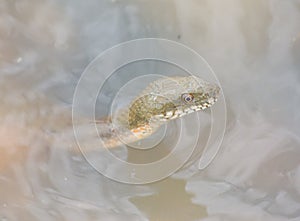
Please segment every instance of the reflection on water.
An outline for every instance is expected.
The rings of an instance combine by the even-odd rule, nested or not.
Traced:
[[[30,0],[2,0],[0,6],[0,220],[75,220],[172,220],[239,221],[243,220],[298,221],[300,217],[300,139],[299,135],[300,127],[300,88],[299,67],[300,53],[300,2],[296,0],[287,1],[277,0],[256,1],[244,0],[224,0],[150,1],[130,1]],[[138,186],[121,184],[107,179],[95,171],[82,156],[72,151],[76,146],[72,132],[71,111],[72,95],[79,77],[88,63],[102,51],[118,43],[139,37],[161,37],[180,41],[201,53],[214,68],[223,86],[229,111],[227,132],[220,152],[212,164],[202,172],[197,169],[197,161],[192,161],[172,177],[153,184]],[[120,151],[119,155],[133,162],[147,162],[157,158],[155,150],[150,156],[134,155],[129,151]],[[203,140],[200,139],[197,156],[201,150]],[[160,154],[165,154],[170,150],[166,147]],[[111,101],[111,94],[107,93],[106,99]],[[207,136],[206,131],[199,136]]]

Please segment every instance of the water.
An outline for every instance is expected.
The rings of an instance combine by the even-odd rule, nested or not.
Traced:
[[[299,113],[300,101],[300,0],[284,1],[279,0],[251,1],[226,0],[151,1],[74,1],[1,0],[0,6],[0,94],[1,98],[0,119],[0,219],[5,220],[191,220],[215,221],[220,220],[295,220],[300,220],[300,117]],[[198,161],[192,161],[184,168],[169,178],[157,183],[139,186],[122,184],[107,179],[92,168],[81,155],[70,151],[75,145],[72,134],[71,107],[73,92],[81,73],[92,59],[104,50],[118,43],[140,37],[161,37],[181,42],[196,50],[210,63],[217,75],[223,88],[228,110],[227,128],[220,153],[209,167],[201,171],[197,169]],[[127,155],[133,161],[138,161],[137,156],[130,152],[119,152],[121,156]],[[205,131],[200,136],[206,136]]]

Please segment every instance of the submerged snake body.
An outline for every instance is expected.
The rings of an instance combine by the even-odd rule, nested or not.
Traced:
[[[116,113],[116,115],[104,120],[97,121],[99,134],[105,147],[109,148],[118,146],[124,143],[131,143],[147,137],[154,133],[158,128],[168,121],[179,118],[185,115],[208,108],[216,102],[220,90],[218,86],[207,82],[197,77],[191,76],[187,77],[182,77],[162,78],[153,82],[132,102],[128,108]]]

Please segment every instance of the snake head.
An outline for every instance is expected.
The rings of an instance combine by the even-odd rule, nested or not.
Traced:
[[[215,84],[209,83],[199,78],[195,77],[187,77],[181,79],[179,85],[180,84],[182,92],[181,93],[180,98],[180,102],[178,102],[177,109],[179,109],[184,112],[189,113],[205,109],[211,106],[216,102],[220,92],[220,88],[219,86]]]
[[[176,119],[188,114],[205,109],[213,105],[217,100],[221,88],[215,84],[207,82],[195,76],[189,76],[187,77],[171,77],[158,79],[150,84],[145,90],[140,97],[134,100],[129,109],[129,127],[132,129],[152,124],[152,127],[160,125],[164,122],[174,119]]]
[[[159,117],[162,121],[167,121],[171,119],[176,119],[188,114],[198,111],[203,110],[212,106],[216,102],[220,92],[220,87],[215,84],[207,82],[197,77],[193,76],[189,76],[187,77],[175,77],[170,79],[175,82],[174,83],[175,90],[165,91],[164,95],[171,103],[165,102],[165,105],[171,107],[170,103],[174,104],[173,105],[173,109],[165,108],[166,111],[162,111]]]

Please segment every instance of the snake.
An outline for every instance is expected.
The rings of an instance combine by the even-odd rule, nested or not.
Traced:
[[[95,121],[98,129],[98,134],[103,144],[107,148],[117,147],[123,144],[129,144],[140,140],[150,136],[162,126],[170,121],[181,118],[189,114],[209,108],[217,101],[220,93],[220,88],[217,84],[206,81],[197,76],[191,75],[193,76],[182,76],[162,77],[150,83],[136,98],[132,100],[128,107],[122,109],[116,113],[104,119],[99,119]]]

